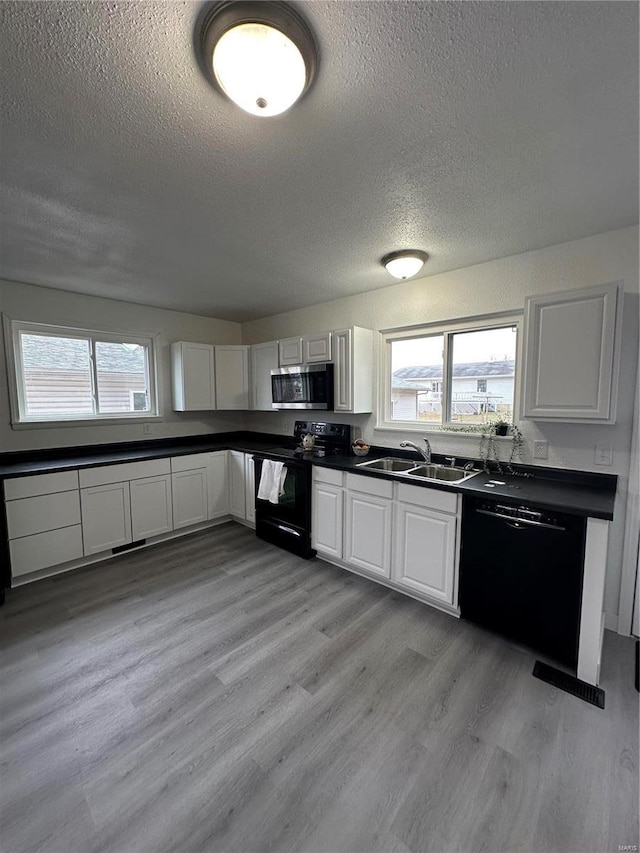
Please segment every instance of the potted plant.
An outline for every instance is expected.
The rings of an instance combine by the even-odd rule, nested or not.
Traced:
[[[512,425],[510,422],[500,417],[490,423],[489,426],[495,436],[506,436],[509,432]]]

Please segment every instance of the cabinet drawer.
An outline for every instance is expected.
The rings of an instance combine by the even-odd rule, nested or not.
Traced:
[[[324,483],[336,486],[343,486],[343,472],[336,470],[314,466],[312,473],[314,483]]]
[[[80,508],[79,495],[78,490],[28,498],[7,502],[6,507],[9,539],[12,539],[71,526],[80,523]]]
[[[399,501],[454,514],[457,512],[459,495],[456,493],[448,492],[404,484],[400,484],[398,494]]]
[[[78,472],[74,470],[12,479],[5,480],[5,497],[7,501],[11,500],[74,490],[78,488]]]
[[[80,471],[79,478],[81,488],[87,488],[130,480],[162,475],[170,473],[170,464],[168,458],[158,459],[88,468]]]
[[[393,484],[391,481],[347,473],[346,480],[347,489],[363,492],[370,495],[387,498],[391,498],[393,494]]]
[[[24,537],[10,542],[10,549],[12,576],[16,577],[76,559],[82,558],[83,554],[82,531],[80,524],[74,526]]]
[[[171,473],[193,470],[204,468],[208,465],[208,458],[209,454],[203,453],[191,454],[171,458]]]

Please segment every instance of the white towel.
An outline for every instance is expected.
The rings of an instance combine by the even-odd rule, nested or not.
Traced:
[[[284,483],[287,473],[283,462],[279,462],[265,459],[262,463],[261,477],[257,497],[262,500],[267,500],[273,504],[278,504],[280,496],[284,493]]]

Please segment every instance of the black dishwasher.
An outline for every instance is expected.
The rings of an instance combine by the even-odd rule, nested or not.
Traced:
[[[572,668],[577,666],[586,522],[582,517],[487,499],[466,497],[463,502],[462,541],[460,564],[460,605],[462,617],[526,645]]]

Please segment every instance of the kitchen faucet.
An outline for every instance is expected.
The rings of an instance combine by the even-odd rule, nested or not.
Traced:
[[[431,446],[429,441],[427,438],[423,438],[426,445],[426,449],[423,449],[412,441],[400,441],[400,447],[411,447],[415,449],[424,459],[426,464],[431,464]]]

